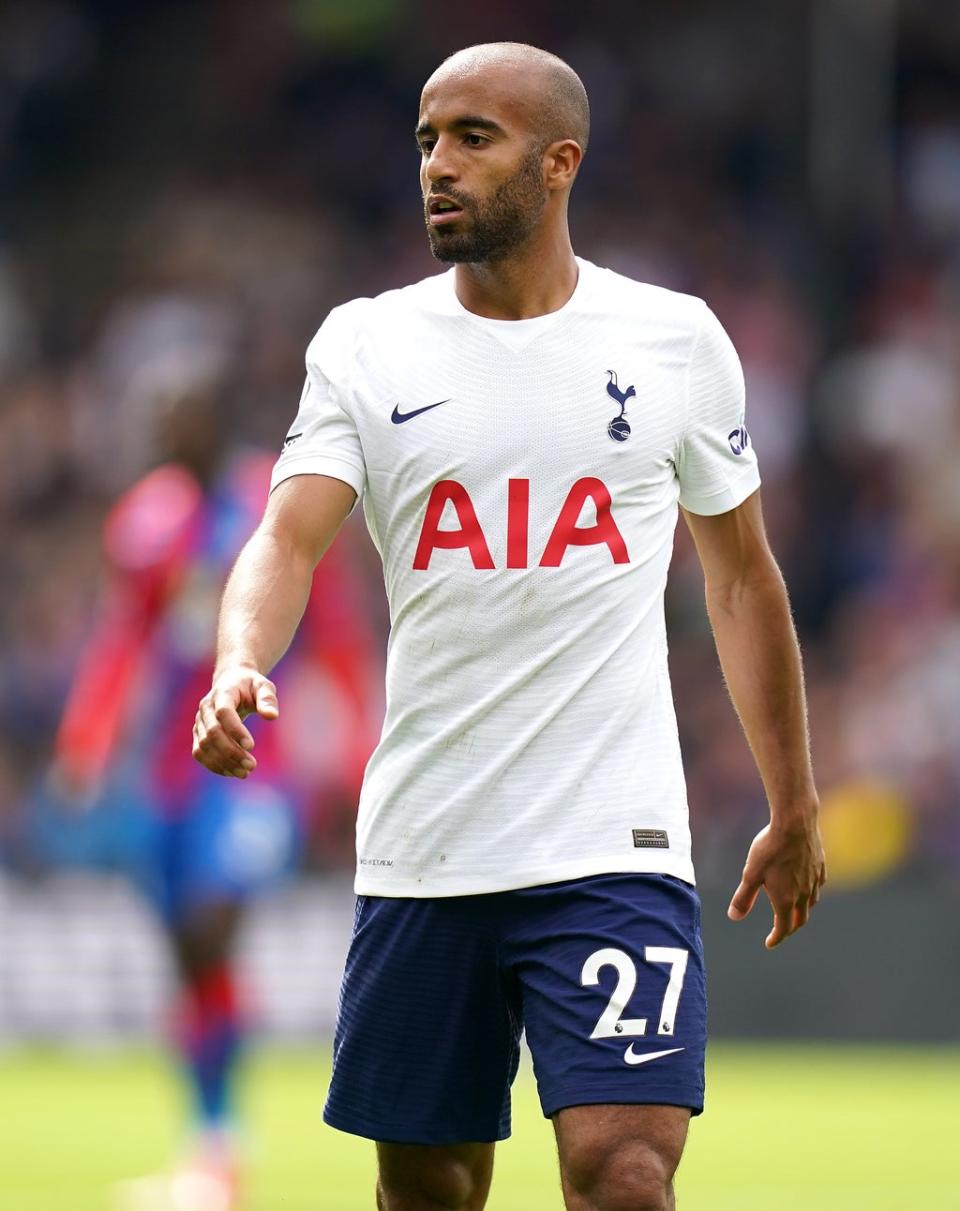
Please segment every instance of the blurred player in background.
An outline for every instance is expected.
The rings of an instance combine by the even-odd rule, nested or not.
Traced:
[[[144,814],[147,823],[130,863],[158,912],[171,945],[180,991],[172,1028],[176,1051],[191,1089],[196,1121],[185,1163],[170,1175],[131,1183],[125,1190],[129,1204],[189,1211],[225,1211],[236,1204],[239,1162],[234,1085],[246,1029],[244,999],[234,971],[233,950],[246,903],[290,871],[305,829],[326,830],[333,845],[342,815],[353,814],[364,764],[375,734],[377,664],[369,628],[357,603],[362,591],[343,547],[317,576],[305,626],[279,677],[295,701],[310,696],[312,717],[304,722],[318,738],[306,762],[287,750],[276,729],[263,737],[258,784],[214,783],[184,752],[197,698],[210,679],[217,601],[224,578],[262,511],[272,459],[256,450],[230,450],[229,386],[217,361],[184,353],[144,372],[138,400],[156,424],[158,453],[165,460],[120,498],[105,523],[106,584],[94,630],[79,661],[57,738],[54,783],[65,797],[93,806],[120,801]]]
[[[637,283],[574,256],[567,227],[567,203],[589,136],[589,109],[582,83],[566,63],[534,48],[510,43],[469,48],[445,61],[424,86],[417,132],[425,219],[432,250],[451,272],[332,311],[307,352],[307,389],[275,472],[266,517],[237,562],[223,600],[216,676],[196,715],[194,755],[212,771],[244,782],[263,766],[242,716],[277,717],[281,698],[266,675],[290,642],[304,609],[314,568],[359,496],[382,557],[392,617],[386,724],[365,776],[358,825],[357,918],[343,985],[326,1121],[378,1142],[380,1211],[480,1210],[490,1187],[495,1142],[510,1133],[509,1091],[525,1026],[544,1110],[556,1131],[565,1204],[570,1211],[668,1211],[690,1117],[703,1109],[704,973],[683,774],[667,669],[663,595],[680,505],[705,571],[708,607],[724,672],[766,789],[772,818],[753,843],[729,915],[745,917],[763,887],[775,911],[770,948],[805,924],[825,877],[807,735],[800,658],[782,579],[764,536],[756,459],[745,424],[743,376],[730,340],[702,300]]]

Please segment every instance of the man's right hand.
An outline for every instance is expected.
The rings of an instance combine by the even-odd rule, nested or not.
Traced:
[[[193,757],[210,771],[223,776],[246,779],[257,763],[251,752],[256,742],[242,721],[249,714],[256,713],[267,719],[277,719],[279,712],[276,688],[268,678],[249,666],[223,670],[215,676],[211,689],[200,702],[193,730]]]

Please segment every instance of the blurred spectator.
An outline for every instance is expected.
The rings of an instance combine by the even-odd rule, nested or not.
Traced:
[[[297,638],[274,674],[289,727],[259,729],[254,780],[213,779],[192,760],[189,738],[198,700],[210,685],[219,591],[230,566],[260,516],[273,455],[222,440],[231,429],[232,379],[217,323],[161,306],[155,327],[135,315],[127,331],[163,337],[153,348],[145,339],[113,428],[132,413],[145,455],[159,462],[120,497],[109,513],[103,530],[104,573],[96,615],[84,640],[59,723],[50,770],[27,798],[24,830],[41,862],[117,867],[132,879],[152,905],[168,945],[179,991],[174,1016],[174,1053],[191,1094],[191,1148],[182,1171],[140,1183],[175,1206],[177,1184],[199,1182],[217,1195],[201,1205],[227,1210],[237,1204],[241,1159],[236,1130],[235,1078],[249,1028],[245,997],[236,974],[236,942],[247,905],[294,869],[303,835],[319,837],[324,860],[340,859],[376,728],[380,670],[370,626],[358,606],[362,585],[350,561],[350,527],[322,561]],[[26,649],[15,679],[41,685],[40,705],[63,697],[46,654],[60,647],[54,609],[38,650]],[[44,733],[42,714],[32,730]]]

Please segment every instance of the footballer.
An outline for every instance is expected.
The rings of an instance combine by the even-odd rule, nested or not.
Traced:
[[[452,268],[416,284],[334,308],[308,348],[305,393],[276,466],[266,515],[232,571],[222,605],[216,675],[197,712],[193,755],[213,773],[245,779],[257,768],[246,714],[277,718],[280,705],[268,674],[294,636],[318,561],[358,499],[382,558],[391,618],[385,726],[364,778],[357,824],[356,924],[344,975],[326,1122],[377,1142],[379,1211],[480,1210],[487,1200],[496,1142],[510,1134],[510,1090],[525,1029],[544,1113],[553,1121],[567,1211],[662,1211],[675,1206],[673,1182],[691,1118],[703,1109],[705,978],[683,772],[667,666],[663,594],[679,510],[690,528],[704,570],[708,608],[725,677],[765,787],[772,817],[753,842],[729,914],[742,919],[764,888],[774,911],[770,948],[805,924],[825,879],[799,653],[785,589],[763,532],[757,461],[744,420],[744,385],[737,355],[718,321],[702,300],[633,281],[574,255],[567,226],[568,200],[589,141],[589,105],[581,80],[563,60],[529,45],[500,43],[465,48],[442,63],[424,86],[416,129],[424,218],[433,255]]]

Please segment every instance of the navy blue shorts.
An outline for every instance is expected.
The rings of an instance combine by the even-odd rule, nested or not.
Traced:
[[[347,958],[334,1046],[334,1070],[323,1118],[335,1128],[380,1141],[434,1145],[502,1140],[510,1135],[510,1087],[517,1070],[521,1032],[526,1030],[544,1116],[582,1104],[670,1104],[703,1111],[706,1008],[699,900],[694,887],[667,875],[612,874],[499,893],[429,899],[358,897],[353,941]]]

